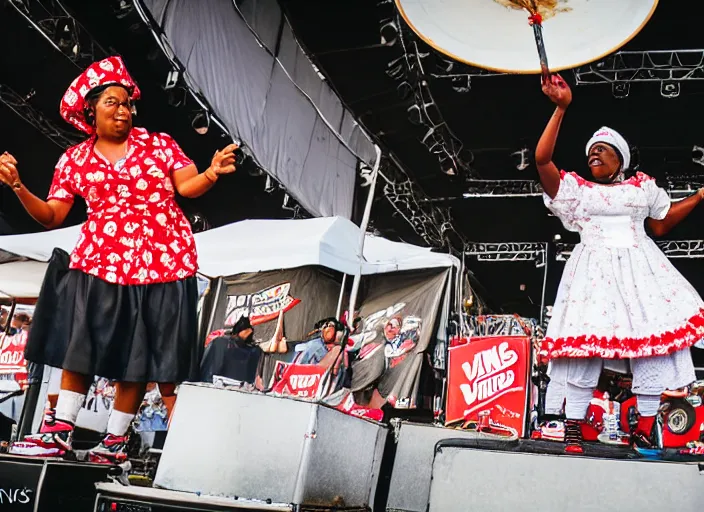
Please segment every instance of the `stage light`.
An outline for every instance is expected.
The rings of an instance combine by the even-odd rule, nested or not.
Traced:
[[[561,235],[559,234],[555,234],[552,241],[557,242],[561,240]]]
[[[380,29],[381,44],[385,46],[393,46],[397,40],[398,34],[398,28],[394,21],[390,21],[383,24]]]
[[[132,12],[134,8],[134,6],[132,2],[125,0],[112,0],[112,9],[115,15],[119,19],[124,18]]]
[[[54,35],[55,40],[60,50],[65,53],[70,51],[76,55],[78,52],[78,42],[77,44],[75,21],[69,17],[65,17],[57,20]]]
[[[276,185],[270,175],[267,175],[264,191],[267,193],[273,193],[276,189]]]
[[[449,176],[456,176],[457,174],[456,166],[454,162],[451,158],[441,159],[440,163],[442,172]]]
[[[451,78],[451,84],[452,88],[455,92],[462,93],[468,93],[471,89],[471,77],[468,75],[464,75],[462,76],[458,76]]]
[[[661,87],[660,92],[662,97],[670,99],[678,97],[680,94],[680,83],[672,81],[661,81]]]
[[[191,124],[194,129],[197,133],[201,135],[205,135],[208,131],[210,123],[210,116],[207,110],[204,110],[197,112],[193,115]]]
[[[195,213],[187,216],[194,234],[208,230],[211,227],[208,220],[203,214],[199,213]]]
[[[612,83],[612,93],[615,99],[624,99],[629,96],[630,88],[630,83]]]

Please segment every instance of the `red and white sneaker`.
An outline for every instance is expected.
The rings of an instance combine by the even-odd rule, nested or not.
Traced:
[[[9,454],[33,457],[61,457],[72,451],[72,442],[74,427],[72,424],[59,420],[54,420],[51,425],[47,424],[43,427],[44,431],[38,434],[26,436],[23,440],[11,444],[8,451]]]
[[[120,464],[127,460],[127,444],[129,439],[129,435],[120,436],[116,436],[112,434],[107,434],[103,439],[100,444],[88,452],[88,458],[89,462],[104,464]]]
[[[53,408],[47,408],[44,414],[44,418],[39,431],[41,433],[48,433],[56,421],[56,410]]]

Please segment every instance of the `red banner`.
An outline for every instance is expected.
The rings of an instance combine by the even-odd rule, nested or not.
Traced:
[[[26,362],[24,356],[24,352],[27,340],[27,333],[23,330],[14,335],[0,334],[0,375],[13,375],[15,380],[23,387],[26,385],[27,376],[26,367]]]
[[[270,392],[303,398],[317,398],[323,376],[326,372],[326,368],[318,365],[311,365],[289,364],[278,361],[275,371],[275,384]]]
[[[459,344],[449,348],[447,405],[446,410],[446,424],[471,421],[475,421],[482,430],[514,433],[520,437],[524,437],[529,384],[528,383],[530,359],[530,340],[526,337],[476,337],[469,340],[461,340]]]

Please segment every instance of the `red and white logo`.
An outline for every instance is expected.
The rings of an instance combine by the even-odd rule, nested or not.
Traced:
[[[527,402],[530,341],[525,337],[486,337],[484,338],[471,338],[468,343],[452,346],[449,350],[449,362],[448,389],[446,415],[446,425],[460,421],[475,421],[488,425],[499,425],[508,427],[523,436]]]

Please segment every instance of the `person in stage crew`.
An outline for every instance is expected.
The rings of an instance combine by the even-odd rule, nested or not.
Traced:
[[[560,76],[554,76],[542,86],[543,91],[557,106],[538,143],[535,156],[546,205],[561,221],[567,230],[578,232],[581,240],[565,267],[541,353],[551,360],[551,379],[547,392],[547,413],[560,413],[564,402],[566,451],[579,453],[583,450],[580,423],[584,418],[603,366],[622,372],[629,366],[633,376],[632,389],[637,397],[639,419],[637,429],[631,433],[631,440],[639,446],[647,446],[663,391],[688,386],[695,378],[690,348],[704,337],[704,303],[695,290],[675,268],[646,233],[645,225],[656,236],[662,236],[684,219],[704,198],[704,188],[682,201],[671,202],[666,192],[648,174],[629,172],[631,156],[629,146],[622,136],[610,127],[599,128],[586,145],[586,154],[593,181],[584,180],[575,173],[560,171],[552,160],[560,125],[572,98],[570,88]]]
[[[56,290],[56,310],[40,312],[41,296],[34,315],[51,323],[40,330],[51,333],[43,339],[28,339],[27,354],[34,362],[64,369],[54,420],[42,428],[43,433],[26,438],[12,447],[12,453],[27,455],[61,455],[70,451],[75,420],[95,375],[117,380],[116,397],[103,442],[91,452],[91,460],[102,462],[123,458],[129,426],[143,398],[146,382],[157,382],[164,397],[173,397],[175,383],[197,377],[197,256],[191,227],[175,200],[175,191],[187,198],[199,197],[213,187],[221,175],[235,172],[234,143],[215,153],[209,168],[202,174],[169,135],[133,127],[134,103],[141,93],[119,57],[113,56],[91,65],[70,85],[60,104],[60,116],[90,137],[85,141],[68,149],[59,160],[46,202],[25,188],[18,172],[21,167],[13,156],[5,152],[0,158],[0,181],[10,186],[30,215],[49,230],[63,224],[77,194],[86,200],[87,219]]]

